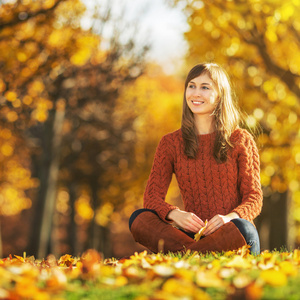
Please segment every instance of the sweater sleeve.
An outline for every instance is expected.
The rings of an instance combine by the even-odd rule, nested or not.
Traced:
[[[175,206],[173,206],[164,201],[171,181],[174,168],[174,150],[170,140],[165,135],[161,140],[156,150],[155,156],[150,174],[145,191],[144,196],[144,208],[151,209],[156,211],[160,218],[166,222],[170,222],[166,217],[170,211],[178,208]]]
[[[238,165],[239,170],[238,181],[239,191],[241,198],[241,204],[232,211],[235,212],[242,218],[252,222],[254,218],[260,214],[262,208],[263,196],[260,180],[260,163],[258,151],[256,144],[252,136],[247,132],[243,130],[242,138],[241,142],[239,146]]]

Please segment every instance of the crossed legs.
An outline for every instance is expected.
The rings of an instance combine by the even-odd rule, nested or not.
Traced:
[[[230,222],[225,224],[212,234],[203,238],[196,243],[190,234],[176,228],[160,219],[154,210],[144,209],[139,209],[132,214],[129,221],[129,228],[136,242],[138,242],[150,250],[156,253],[160,251],[166,252],[180,252],[189,249],[202,252],[213,251],[223,251],[234,250],[239,248],[246,244],[250,245],[250,252],[257,254],[260,252],[259,239],[258,234],[254,226],[249,221],[242,219],[235,219]]]

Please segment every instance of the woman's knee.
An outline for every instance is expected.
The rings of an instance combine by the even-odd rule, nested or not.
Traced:
[[[139,209],[133,212],[129,220],[129,230],[131,230],[131,227],[133,223],[137,216],[141,214],[142,213],[147,211],[152,212],[157,215],[156,211],[149,209],[141,208],[143,209]]]
[[[251,252],[256,254],[260,253],[260,242],[258,233],[254,225],[250,222],[244,219],[240,218],[231,220],[236,226],[239,230],[245,239],[248,245],[250,245],[250,250]]]

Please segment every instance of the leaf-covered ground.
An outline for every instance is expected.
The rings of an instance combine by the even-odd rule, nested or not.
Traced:
[[[136,253],[129,258],[119,260],[113,259],[103,260],[100,254],[93,250],[89,250],[80,257],[76,258],[69,255],[65,255],[58,259],[50,255],[46,260],[40,261],[30,257],[11,256],[0,260],[0,299],[90,299],[158,299],[202,299],[299,299],[300,295],[299,289],[300,281],[300,249],[292,252],[264,252],[257,256],[250,255],[248,250],[245,246],[237,251],[220,254],[214,253],[203,255],[196,252],[192,253],[188,252],[184,255],[168,254],[150,254],[146,252]]]

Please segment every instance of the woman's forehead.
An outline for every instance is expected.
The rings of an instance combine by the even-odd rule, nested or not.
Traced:
[[[207,72],[203,73],[191,79],[190,82],[194,81],[197,82],[201,82],[205,81],[212,84],[213,82],[213,81]]]

